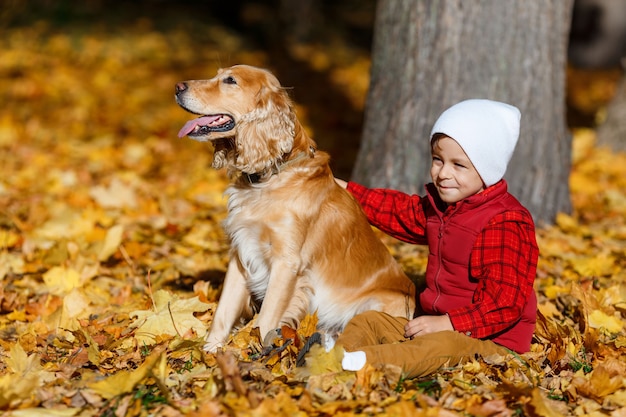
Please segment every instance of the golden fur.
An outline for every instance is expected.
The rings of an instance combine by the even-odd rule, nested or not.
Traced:
[[[393,315],[412,318],[415,307],[415,288],[380,240],[376,237],[359,205],[352,196],[335,183],[329,164],[329,154],[318,150],[297,119],[289,96],[269,71],[249,66],[240,65],[220,70],[213,79],[190,81],[177,84],[176,101],[187,111],[204,116],[187,123],[178,135],[202,141],[210,141],[215,147],[213,167],[227,169],[232,182],[228,189],[228,215],[224,225],[231,242],[231,257],[222,292],[206,341],[205,350],[214,351],[225,343],[233,327],[241,317],[251,318],[255,311],[253,305],[259,308],[255,323],[263,338],[282,325],[296,327],[307,313],[317,312],[319,330],[331,334],[339,333],[354,315],[367,310],[381,310]]]

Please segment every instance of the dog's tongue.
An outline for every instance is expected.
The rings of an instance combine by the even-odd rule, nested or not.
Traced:
[[[186,136],[194,130],[196,126],[203,126],[208,125],[219,118],[221,116],[217,115],[215,116],[205,116],[191,120],[185,123],[185,124],[178,133],[178,137],[182,137]]]

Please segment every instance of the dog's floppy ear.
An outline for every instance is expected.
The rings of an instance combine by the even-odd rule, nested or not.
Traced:
[[[274,86],[267,82],[257,94],[255,109],[242,117],[237,126],[237,158],[236,162],[237,168],[244,172],[251,173],[259,173],[276,164],[284,154],[291,151],[293,144],[295,132],[295,115],[290,98],[285,90],[279,86]]]
[[[213,142],[214,148],[212,167],[216,169],[227,167],[234,162],[234,150],[229,138],[221,138],[223,139],[218,139]]]

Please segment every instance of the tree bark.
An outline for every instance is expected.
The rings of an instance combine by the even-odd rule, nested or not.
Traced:
[[[487,98],[507,102],[520,108],[522,115],[521,136],[505,177],[509,183],[511,192],[529,209],[538,222],[553,223],[557,213],[571,211],[568,182],[570,167],[571,137],[565,125],[565,82],[567,39],[573,0],[475,0],[470,2],[461,0],[379,0],[375,24],[370,87],[365,112],[364,132],[352,179],[371,187],[390,187],[412,193],[424,193],[423,184],[429,182],[430,154],[429,133],[437,117],[448,107],[466,98]]]

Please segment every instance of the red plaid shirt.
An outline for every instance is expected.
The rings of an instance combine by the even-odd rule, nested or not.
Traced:
[[[476,338],[497,338],[499,333],[505,332],[526,313],[533,324],[535,312],[532,304],[536,302],[533,288],[538,254],[533,220],[527,210],[514,210],[496,214],[479,233],[471,251],[469,274],[478,281],[472,300],[462,307],[438,309],[433,305],[422,305],[422,309],[429,314],[436,312],[448,314],[455,330],[468,334]],[[428,197],[413,196],[397,191],[381,189],[369,189],[358,184],[350,182],[347,189],[361,204],[371,224],[388,234],[405,242],[417,244],[427,244],[426,229],[426,214],[424,210]],[[506,193],[506,182],[501,181],[476,196],[488,197],[490,193]],[[517,352],[528,348],[532,331],[522,348],[513,342],[501,343]],[[444,209],[444,217],[450,215],[464,200]],[[440,202],[435,190],[431,193],[434,201]]]

